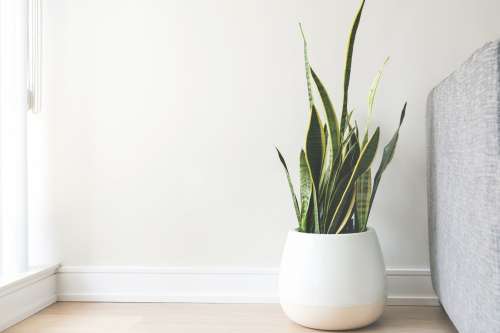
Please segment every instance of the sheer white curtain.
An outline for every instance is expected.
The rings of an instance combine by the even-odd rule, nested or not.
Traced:
[[[27,175],[26,136],[27,96],[27,51],[28,41],[27,29],[28,11],[27,0],[0,0],[0,274],[8,274],[21,272],[27,270]]]

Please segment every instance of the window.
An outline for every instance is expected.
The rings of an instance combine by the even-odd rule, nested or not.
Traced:
[[[27,267],[27,194],[26,172],[27,168],[26,143],[26,121],[28,105],[27,81],[28,37],[28,1],[10,0],[0,0],[0,274],[5,275],[25,271]]]

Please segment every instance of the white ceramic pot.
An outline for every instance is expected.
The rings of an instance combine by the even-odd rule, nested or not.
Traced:
[[[378,239],[374,229],[368,228],[367,232],[348,234],[311,234],[294,231],[289,232],[282,257],[279,281],[280,301],[283,311],[293,321],[301,325],[311,328],[325,330],[342,330],[358,328],[371,324],[379,318],[383,312],[386,295],[385,267]]]

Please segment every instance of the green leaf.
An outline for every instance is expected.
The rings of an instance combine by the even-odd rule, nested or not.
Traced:
[[[340,207],[339,204],[345,190],[351,191],[346,187],[351,175],[352,171],[359,157],[360,152],[358,145],[351,145],[346,154],[345,158],[339,163],[339,167],[336,169],[333,180],[328,189],[328,193],[327,198],[328,202],[326,210],[326,220],[325,224],[327,232],[335,227],[339,219],[338,216],[334,220],[334,214],[337,207]],[[337,215],[341,214],[342,210],[341,208]],[[350,131],[354,133],[354,128]]]
[[[351,137],[350,141],[350,145],[352,146],[356,146],[356,148],[360,151],[362,147],[359,141],[359,130],[358,125],[356,121],[354,121],[354,125],[353,127],[354,131],[354,135]]]
[[[331,141],[328,132],[328,127],[326,124],[323,126],[323,130],[325,141],[325,148],[323,158],[323,163],[318,192],[318,195],[321,199],[327,187],[331,173],[331,170],[333,166],[333,158],[331,153],[332,151],[331,145]]]
[[[340,168],[339,176],[341,176],[336,179],[339,180],[345,177],[349,178],[350,177],[355,166],[358,160],[360,155],[360,151],[359,146],[356,141],[357,140],[357,136],[355,128],[351,129],[352,135],[349,136],[349,140],[346,143],[347,151],[343,161]],[[339,185],[335,184],[336,188]]]
[[[314,225],[314,233],[321,233],[320,223],[319,218],[318,200],[316,188],[315,187],[313,183],[312,195],[312,199],[313,205],[312,210],[313,208],[312,214]]]
[[[278,154],[280,160],[284,168],[292,198],[297,218],[297,219],[300,224],[300,211],[296,195],[293,186],[287,165],[281,153],[277,147],[276,146],[276,150]]]
[[[333,194],[328,211],[328,219],[334,223],[339,222],[338,219],[332,219],[333,217],[335,207],[339,204],[342,194],[346,189],[345,187],[351,175],[360,154],[360,151],[357,138],[357,132],[356,127],[350,127],[348,135],[343,144],[343,148],[346,152],[341,161],[340,165],[335,174],[335,179],[332,190]]]
[[[357,231],[360,232],[366,231],[365,230],[370,205],[371,195],[371,170],[370,168],[360,176],[356,182],[356,223]]]
[[[304,191],[301,191],[301,198],[303,206],[302,210],[301,223],[301,229],[307,232],[320,233],[319,217],[318,210],[318,201],[316,189],[312,180],[312,175],[310,165],[306,155],[302,149],[300,157],[301,185],[303,184]],[[309,223],[309,217],[312,218],[313,223],[311,226]]]
[[[345,157],[340,154],[336,157],[333,163],[330,177],[328,181],[328,185],[327,200],[329,204],[331,204],[332,196],[334,195],[334,191],[338,184],[338,181],[343,178],[349,168],[349,163],[353,158],[357,159],[359,156],[359,151],[355,151],[355,147],[350,147],[347,149],[348,145],[347,144],[355,133],[354,130],[350,130],[349,134],[342,144],[341,150],[345,145],[346,149]]]
[[[342,146],[346,146],[348,142],[350,142],[352,136],[355,134],[355,131],[352,127],[342,142]]]
[[[383,64],[377,73],[372,83],[369,91],[368,100],[368,104],[369,120],[373,110],[375,97],[383,72],[385,66],[388,62],[389,61],[389,57],[387,57],[384,62]]]
[[[308,95],[309,102],[310,108],[311,110],[313,107],[314,103],[312,91],[311,76],[311,69],[308,56],[307,43],[307,42],[301,23],[299,23],[299,26],[301,34],[303,39],[304,57],[306,76]]]
[[[352,58],[354,46],[356,35],[360,21],[365,2],[365,0],[362,0],[361,4],[357,12],[350,32],[348,45],[347,50],[345,67],[344,76],[344,87],[343,106],[342,111],[341,122],[340,133],[343,134],[347,125],[346,123],[347,119],[348,99],[348,95],[350,79],[352,62]]]
[[[317,111],[314,105],[311,111],[310,118],[306,140],[306,146],[305,150],[310,167],[313,181],[316,188],[319,188],[322,167],[323,165],[323,153],[325,150],[325,139],[322,124]]]
[[[358,159],[353,171],[352,178],[353,176],[353,181],[363,173],[369,168],[375,156],[377,150],[379,139],[380,134],[380,130],[378,126],[372,137],[367,144],[361,151]]]
[[[328,127],[327,124],[324,124],[323,127],[323,136],[324,140],[323,145],[323,163],[325,163],[326,157],[325,159],[326,154],[326,150],[327,150],[328,143],[327,143],[329,135],[328,131]]]
[[[349,207],[348,205],[347,210],[344,214],[344,218],[340,224],[340,225],[337,232],[335,233],[339,234],[345,226],[351,219],[352,218],[353,210],[356,199],[356,193],[354,190],[351,196],[351,200],[349,202]]]
[[[311,177],[310,172],[309,164],[304,150],[301,150],[300,157],[300,187],[301,207],[300,211],[301,215],[299,227],[299,231],[303,232],[307,232],[308,215],[309,207],[311,200],[313,184]]]
[[[317,75],[311,67],[311,73],[316,85],[323,103],[327,120],[329,135],[332,139],[332,154],[334,158],[339,151],[340,138],[338,121],[333,105],[325,88],[321,81]]]
[[[363,145],[365,145],[368,139],[368,137],[369,129],[373,112],[375,98],[378,87],[382,76],[385,65],[389,62],[389,57],[387,57],[383,64],[377,73],[371,85],[368,96],[368,111],[366,129],[364,138],[363,143]]]
[[[363,149],[360,154],[355,166],[352,170],[352,172],[338,205],[333,216],[333,220],[335,220],[339,211],[348,192],[359,176],[365,172],[370,166],[375,156],[378,145],[379,137],[379,133],[380,131],[378,127],[372,137],[367,144]],[[343,227],[342,225],[335,233],[340,233]]]
[[[331,233],[335,232],[338,228],[343,220],[349,204],[353,194],[354,196],[353,185],[347,188],[349,177],[345,177],[338,182],[338,186],[335,190],[332,200],[332,204],[329,208],[328,217],[327,215],[328,221],[326,231],[327,233]],[[342,196],[346,191],[346,195],[345,200],[341,201]],[[333,214],[338,213],[335,215]]]
[[[383,154],[380,164],[375,176],[373,185],[373,189],[371,195],[370,206],[369,210],[368,215],[370,214],[374,199],[383,173],[393,158],[398,139],[399,135],[399,131],[404,119],[407,105],[407,103],[405,103],[401,113],[399,125],[396,131],[391,139],[388,144],[384,147]]]
[[[321,224],[323,229],[323,232],[326,233],[328,229],[331,219],[333,215],[333,211],[331,207],[335,205],[335,191],[334,193],[336,181],[338,177],[339,171],[341,168],[341,157],[340,153],[333,162],[329,168],[327,179],[325,180],[321,194],[322,214],[322,220]]]

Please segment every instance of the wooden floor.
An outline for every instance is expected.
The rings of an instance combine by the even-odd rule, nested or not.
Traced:
[[[315,331],[291,323],[282,313],[279,305],[271,304],[177,304],[155,303],[93,303],[59,302],[5,331],[7,333],[111,333],[115,332],[156,333],[196,333],[204,332],[231,333],[266,333],[311,332]],[[377,323],[355,332],[418,333],[457,332],[454,328],[441,308],[437,307],[413,307],[394,306],[387,307],[383,316]]]

